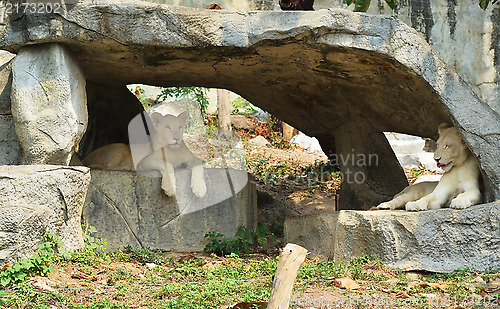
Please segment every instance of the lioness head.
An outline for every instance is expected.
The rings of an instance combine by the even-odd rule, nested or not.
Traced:
[[[449,171],[455,166],[459,166],[467,159],[470,154],[470,152],[465,144],[462,139],[458,131],[455,127],[451,127],[443,122],[438,128],[439,138],[437,141],[437,148],[434,154],[434,158],[436,161],[438,167],[443,169],[445,173]]]
[[[188,118],[188,113],[184,112],[176,116],[169,114],[164,116],[158,112],[154,112],[150,117],[153,123],[156,133],[154,137],[154,141],[159,147],[163,147],[167,146],[173,149],[179,148],[182,142],[183,138],[183,134],[185,130]]]

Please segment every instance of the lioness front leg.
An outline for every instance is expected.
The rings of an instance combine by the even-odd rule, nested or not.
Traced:
[[[167,162],[165,166],[167,170],[162,173],[163,177],[162,178],[162,183],[161,187],[165,194],[170,197],[174,196],[176,191],[176,186],[175,173],[173,165]]]
[[[450,208],[457,209],[464,209],[473,205],[478,204],[481,202],[481,194],[479,190],[475,189],[471,189],[467,191],[460,194],[452,200],[450,204]]]
[[[207,190],[205,181],[204,176],[204,169],[202,165],[197,165],[192,168],[191,173],[192,171],[191,180],[191,188],[194,195],[199,198],[203,198],[206,194]]]
[[[387,202],[382,203],[377,206],[378,209],[383,210],[389,209],[391,210],[400,209],[404,209],[406,204],[409,202],[416,201],[432,192],[436,186],[436,183],[432,182],[421,182],[423,183],[416,184],[412,186],[407,187],[402,191],[396,195],[395,195],[393,199]]]
[[[405,209],[409,211],[413,211],[430,210],[442,208],[448,199],[449,194],[446,192],[439,192],[438,190],[434,190],[432,193],[416,201],[406,203]]]

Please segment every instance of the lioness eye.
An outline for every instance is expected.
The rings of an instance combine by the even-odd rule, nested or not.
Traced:
[[[442,148],[447,149],[449,148],[449,145],[446,145]]]
[[[170,126],[167,125],[166,127],[167,129],[171,129]]]

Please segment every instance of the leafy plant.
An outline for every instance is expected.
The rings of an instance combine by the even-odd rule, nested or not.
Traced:
[[[259,245],[265,247],[269,239],[272,243],[276,243],[276,237],[265,227],[261,225],[258,225],[255,233],[243,226],[239,228],[235,235],[235,238],[225,239],[223,234],[215,232],[210,232],[205,235],[205,237],[211,240],[204,248],[204,252],[211,252],[221,256],[224,256],[232,254],[236,254],[238,256],[249,255],[251,246]]]
[[[166,257],[162,256],[160,250],[155,250],[145,247],[142,248],[130,246],[126,246],[124,249],[124,253],[127,254],[128,258],[127,260],[132,261],[136,261],[142,263],[154,263],[160,265],[166,264],[172,261],[171,257]]]
[[[3,267],[0,273],[0,284],[4,287],[24,281],[28,278],[37,275],[45,275],[50,272],[53,272],[53,267],[49,264],[52,262],[53,256],[57,254],[57,249],[61,244],[57,236],[47,231],[45,234],[46,242],[45,242],[39,246],[39,252],[34,255],[30,258],[15,263],[11,266],[7,265]]]
[[[202,115],[205,115],[209,104],[208,95],[208,88],[200,87],[169,87],[165,88],[162,88],[160,93],[157,98],[158,101],[162,100],[166,100],[168,97],[181,98],[194,99],[198,104],[200,108]]]
[[[248,116],[249,116],[258,112],[257,111],[247,100],[242,97],[238,97],[238,98],[231,102],[233,109],[231,113],[234,114],[240,114]]]
[[[354,11],[357,12],[366,12],[370,6],[371,0],[346,0],[346,3],[349,7],[354,1]],[[395,6],[395,0],[385,0],[387,5],[393,10],[394,10]]]
[[[494,4],[500,1],[498,0],[479,0],[479,6],[484,10],[486,10],[490,2],[492,3],[490,4]],[[500,17],[500,8],[499,6],[498,13]]]

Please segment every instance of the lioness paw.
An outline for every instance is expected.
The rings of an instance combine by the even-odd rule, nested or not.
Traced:
[[[457,209],[464,209],[468,207],[473,205],[473,204],[470,200],[463,198],[455,198],[451,201],[450,206],[450,208]]]
[[[427,210],[428,208],[428,202],[418,200],[416,201],[409,202],[405,205],[405,209],[408,211],[418,211]]]
[[[380,204],[376,207],[380,210],[387,210],[392,209],[390,202],[384,202]]]
[[[203,198],[206,194],[207,190],[206,185],[204,179],[199,180],[195,180],[193,179],[191,187],[194,195],[199,198]]]

